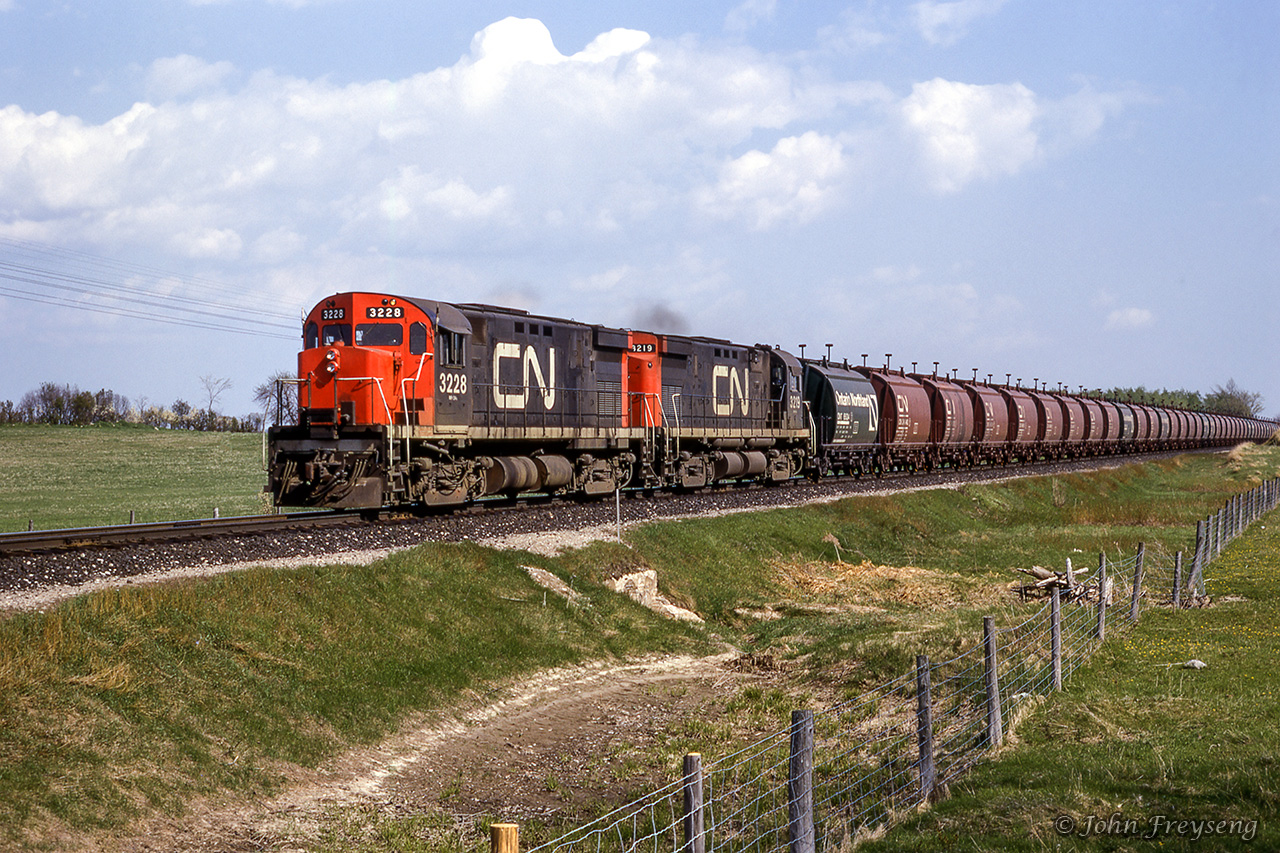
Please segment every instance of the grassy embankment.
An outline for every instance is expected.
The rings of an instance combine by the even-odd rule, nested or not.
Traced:
[[[629,601],[593,588],[587,606],[571,606],[551,595],[549,602],[518,566],[519,555],[461,546],[426,546],[360,569],[340,566],[283,571],[253,570],[187,583],[125,588],[83,596],[43,613],[21,613],[0,621],[0,848],[94,830],[111,830],[148,813],[181,814],[190,798],[223,794],[258,797],[280,789],[294,768],[310,767],[350,746],[374,742],[413,712],[441,707],[471,689],[537,669],[587,659],[705,648],[695,630],[667,624]]]
[[[1206,575],[1206,590],[1216,601],[1212,608],[1186,612],[1159,610],[1145,613],[1136,629],[1108,644],[1053,697],[1019,725],[1018,743],[952,786],[952,797],[866,848],[871,851],[1029,850],[1280,850],[1280,730],[1275,721],[1280,682],[1280,513],[1272,512],[1224,553]],[[1208,664],[1200,671],[1179,666],[1192,658]]]
[[[262,436],[257,433],[211,433],[126,426],[67,427],[0,425],[0,532],[26,530],[30,522],[36,530],[127,523],[132,510],[138,523],[212,517],[216,508],[223,517],[262,513],[268,505],[262,491],[266,478],[262,468]]]
[[[830,697],[899,675],[918,651],[945,652],[970,646],[982,614],[1021,608],[1005,591],[1013,566],[1056,565],[1070,555],[1090,566],[1099,551],[1130,553],[1140,539],[1153,551],[1190,548],[1193,522],[1280,465],[1274,449],[1237,458],[1198,457],[1081,475],[847,501],[802,509],[649,525],[629,534],[630,548],[601,544],[552,560],[467,546],[426,546],[369,567],[258,571],[161,587],[131,588],[85,596],[47,612],[11,616],[0,623],[0,838],[16,844],[120,829],[138,815],[181,812],[193,796],[244,797],[277,790],[298,767],[310,767],[348,747],[377,740],[411,714],[447,704],[468,688],[573,660],[710,647],[702,629],[671,625],[600,589],[595,580],[621,566],[652,565],[669,593],[709,618],[709,631],[789,663],[797,684],[789,696],[747,687],[733,706],[769,725],[806,692]],[[648,759],[671,766],[688,747],[716,755],[733,728],[695,719],[666,733],[665,753]],[[420,849],[418,836],[398,834],[395,821],[374,817],[340,833],[336,844],[361,849]],[[590,607],[548,602],[517,567],[521,562],[549,568],[589,594]],[[1276,754],[1276,735],[1249,727],[1236,755]],[[1093,760],[1116,762],[1111,774],[1124,779],[1123,753],[1094,746]],[[1202,613],[1178,615],[1172,627],[1204,639],[1194,628]],[[1057,699],[1041,712],[1049,730],[1065,723]],[[1261,603],[1280,583],[1244,595]],[[1172,693],[1183,673],[1160,671]]]

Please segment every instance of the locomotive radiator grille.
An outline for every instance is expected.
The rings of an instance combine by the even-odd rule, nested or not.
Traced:
[[[601,419],[608,418],[620,419],[622,411],[621,402],[621,381],[599,380],[597,384],[598,388],[598,414]]]

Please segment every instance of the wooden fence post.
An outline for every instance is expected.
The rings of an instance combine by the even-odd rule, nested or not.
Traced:
[[[1206,560],[1209,540],[1208,535],[1209,523],[1207,519],[1197,522],[1196,549],[1194,554],[1191,574],[1188,584],[1188,591],[1195,595],[1200,595],[1199,587],[1201,580],[1204,564]]]
[[[814,716],[812,711],[797,710],[792,713],[788,784],[790,853],[816,853],[812,792],[812,779],[814,732]]]
[[[1139,607],[1143,575],[1145,548],[1145,543],[1139,543],[1135,564],[1130,611],[1130,621],[1137,624],[1139,616]]]
[[[495,823],[490,826],[491,853],[519,853],[518,825],[507,823]]]
[[[1181,591],[1183,567],[1183,551],[1176,552],[1173,577],[1172,594],[1172,604],[1175,609],[1180,608],[1181,604]]]
[[[1051,652],[1053,687],[1055,691],[1062,691],[1062,659],[1061,636],[1061,595],[1059,587],[1055,586],[1052,588],[1051,605]]]
[[[997,640],[993,617],[985,616],[983,620],[984,655],[987,726],[986,742],[989,748],[999,747],[1003,741],[1003,730],[1001,700],[998,675]]]
[[[684,848],[685,853],[705,853],[704,792],[701,753],[689,753],[684,758],[683,807],[684,811],[683,818]]]
[[[929,658],[925,655],[918,655],[916,665],[917,711],[917,733],[919,760],[920,797],[922,802],[931,801],[936,787],[936,768],[934,762],[934,750],[932,720],[930,670]]]
[[[1220,556],[1223,549],[1223,530],[1225,514],[1225,507],[1215,514],[1215,539],[1214,558]]]
[[[1099,592],[1096,625],[1096,636],[1099,642],[1105,641],[1105,635],[1107,600],[1106,590],[1108,582],[1105,553],[1100,553],[1098,577]]]
[[[1206,553],[1204,562],[1207,563],[1211,562],[1214,556],[1215,540],[1217,534],[1217,530],[1215,522],[1215,514],[1212,514],[1206,519],[1207,529]]]

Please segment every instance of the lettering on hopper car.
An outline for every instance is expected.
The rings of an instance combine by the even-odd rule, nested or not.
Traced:
[[[739,371],[732,368],[727,365],[716,365],[713,369],[713,387],[714,411],[717,416],[730,416],[733,411],[734,399],[738,401],[740,413],[744,417],[748,415],[748,403],[746,391],[746,367]],[[728,393],[722,397],[721,388],[727,379]]]
[[[527,407],[531,390],[530,381],[531,374],[541,393],[544,408],[550,410],[554,407],[556,399],[556,348],[548,348],[547,370],[545,374],[538,360],[538,356],[532,345],[526,346],[522,354],[520,344],[512,342],[495,343],[492,366],[494,386],[494,404],[501,409],[523,409]],[[520,392],[508,392],[503,389],[512,387],[515,383],[503,383],[500,378],[501,364],[505,360],[521,360],[522,383]]]
[[[834,395],[837,406],[843,409],[861,409],[866,410],[870,433],[878,432],[878,408],[875,398],[869,394],[856,394],[848,392],[835,391]],[[843,425],[852,424],[852,431],[857,433],[859,425],[850,412],[838,412],[837,417],[837,424]]]
[[[910,409],[908,397],[898,393],[895,397],[895,406],[899,416],[896,440],[902,442],[907,440],[916,430],[916,425],[910,420]]]

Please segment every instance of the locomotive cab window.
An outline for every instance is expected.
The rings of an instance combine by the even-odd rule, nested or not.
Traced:
[[[313,322],[307,324],[304,335],[304,348],[309,349],[319,347],[319,330],[317,324]]]
[[[439,333],[439,341],[437,355],[441,365],[453,367],[462,367],[465,363],[464,343],[465,335],[440,328]]]
[[[403,341],[403,326],[396,323],[367,323],[357,325],[355,340],[357,346],[400,346]]]
[[[427,328],[425,324],[420,322],[416,322],[410,325],[409,340],[409,350],[412,355],[420,355],[425,353],[427,348]]]
[[[351,345],[351,327],[347,324],[333,324],[324,326],[321,340],[323,345],[327,346],[332,344],[339,343],[346,345]]]

